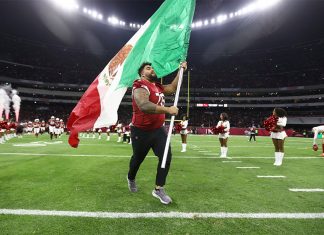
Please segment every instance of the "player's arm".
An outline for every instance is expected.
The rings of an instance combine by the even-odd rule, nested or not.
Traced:
[[[228,132],[230,130],[230,126],[229,122],[228,122],[224,130],[226,132]]]
[[[316,140],[318,135],[318,131],[316,128],[314,131],[313,145],[317,144],[316,143]]]
[[[162,86],[164,87],[164,89],[163,93],[166,95],[170,95],[175,93],[177,88],[178,80],[179,80],[180,70],[179,70],[176,77],[175,78],[170,84]],[[187,69],[187,62],[182,62],[180,66],[182,69],[183,67],[185,72]]]
[[[137,105],[142,112],[152,114],[164,114],[177,115],[178,113],[178,108],[173,106],[169,107],[160,106],[149,101],[149,93],[146,89],[142,88],[138,88],[133,91],[134,99]]]

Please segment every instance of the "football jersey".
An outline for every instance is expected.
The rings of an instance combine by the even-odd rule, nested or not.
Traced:
[[[224,131],[227,132],[230,130],[230,125],[229,121],[219,121],[217,125],[217,127],[222,126],[224,126]]]
[[[185,121],[181,121],[180,124],[182,129],[187,129],[188,123],[188,122],[186,119]]]
[[[165,119],[165,114],[150,114],[142,112],[137,105],[135,100],[133,96],[132,98],[133,113],[132,122],[134,126],[147,131],[157,129],[163,126]],[[149,101],[155,104],[160,106],[164,106],[165,102],[163,91],[164,91],[163,85],[157,82],[150,82],[144,79],[140,79],[135,81],[134,81],[132,90],[134,91],[135,90],[139,88],[143,88],[147,90],[149,94]],[[133,93],[132,96],[134,95]]]

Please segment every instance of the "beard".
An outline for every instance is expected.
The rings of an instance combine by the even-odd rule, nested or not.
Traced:
[[[158,81],[157,75],[154,73],[153,73],[149,75],[149,79],[152,81]]]

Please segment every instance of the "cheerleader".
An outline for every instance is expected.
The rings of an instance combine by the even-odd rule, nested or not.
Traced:
[[[223,133],[219,133],[219,139],[221,147],[221,152],[220,157],[222,158],[226,158],[227,156],[228,147],[227,146],[228,137],[229,137],[230,124],[228,120],[228,114],[226,113],[221,113],[220,116],[220,120],[217,125],[216,128],[218,128],[222,126],[225,129],[221,132]]]
[[[323,137],[324,133],[324,125],[320,125],[322,126],[313,127],[312,130],[313,134],[314,132],[313,145],[313,150],[316,151],[317,151],[318,147],[316,143],[316,140],[318,136],[318,133],[322,133],[322,152],[321,156],[323,156],[324,158],[324,135]]]
[[[188,125],[188,121],[186,117],[187,116],[183,116],[183,118],[181,122],[180,123],[181,128],[180,132],[182,143],[182,148],[181,152],[186,152],[187,140],[187,136],[188,132],[187,129]]]
[[[106,141],[110,141],[110,134],[111,128],[110,130],[111,126],[108,126],[106,130],[107,137]]]
[[[287,114],[285,110],[281,108],[275,108],[273,111],[273,115],[276,119],[277,121],[275,124],[274,128],[271,129],[271,133],[270,135],[272,139],[275,149],[275,160],[274,165],[277,166],[281,166],[284,155],[284,145],[285,139],[287,135],[284,129],[287,123]]]

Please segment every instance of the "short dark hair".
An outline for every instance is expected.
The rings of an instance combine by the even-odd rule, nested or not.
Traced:
[[[139,68],[138,71],[139,76],[141,77],[141,72],[143,71],[144,67],[148,65],[150,66],[153,64],[149,62],[143,62]]]
[[[280,108],[275,108],[274,110],[276,114],[278,117],[282,117],[287,116],[287,113],[284,109]]]
[[[223,120],[226,121],[224,120],[228,120],[228,118],[229,118],[227,113],[224,112],[220,114],[223,116]]]

